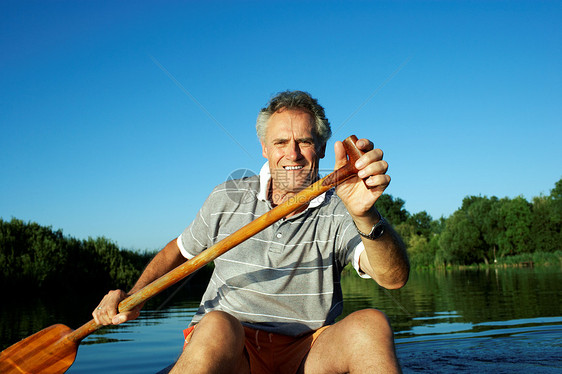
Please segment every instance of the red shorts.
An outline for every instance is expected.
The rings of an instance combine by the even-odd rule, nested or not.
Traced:
[[[320,334],[329,326],[325,326],[313,332],[297,337],[293,337],[279,334],[269,333],[244,326],[245,334],[245,349],[249,358],[250,369],[252,374],[271,374],[275,373],[290,374],[295,374],[298,370],[303,360]],[[190,340],[196,325],[184,330],[185,341],[184,350]]]

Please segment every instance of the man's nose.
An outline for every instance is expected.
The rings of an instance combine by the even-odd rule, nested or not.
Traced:
[[[297,142],[290,142],[287,148],[286,156],[289,160],[294,161],[295,161],[301,158],[300,148]]]

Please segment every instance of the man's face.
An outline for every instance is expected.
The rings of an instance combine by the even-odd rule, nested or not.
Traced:
[[[272,115],[269,120],[265,136],[265,140],[262,144],[263,156],[267,158],[271,172],[273,183],[273,193],[282,196],[288,193],[296,193],[314,182],[318,174],[319,160],[324,157],[325,146],[319,147],[318,140],[313,131],[313,118],[307,111],[282,109]]]

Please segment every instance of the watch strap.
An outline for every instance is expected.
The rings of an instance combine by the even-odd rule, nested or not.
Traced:
[[[359,235],[363,237],[371,240],[375,240],[379,238],[384,234],[385,230],[386,220],[381,216],[379,221],[375,224],[373,226],[370,232],[369,233],[365,233],[359,230],[354,222],[355,227]]]

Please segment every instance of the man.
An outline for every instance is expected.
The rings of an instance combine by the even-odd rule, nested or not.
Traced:
[[[340,272],[350,261],[362,277],[371,278],[384,288],[401,288],[408,280],[409,266],[404,244],[376,209],[374,204],[390,182],[382,152],[364,138],[355,143],[365,153],[356,163],[358,175],[339,185],[336,193],[329,191],[215,260],[215,268],[197,314],[186,333],[186,346],[171,373],[389,373],[400,372],[394,348],[393,333],[386,316],[378,310],[356,311],[335,324],[335,319],[342,311]],[[324,155],[327,141],[332,133],[323,108],[307,93],[299,91],[279,93],[259,114],[256,126],[266,163],[258,176],[237,181],[235,189],[225,183],[215,188],[190,226],[155,256],[130,292],[134,292],[289,198],[318,179],[319,161]],[[128,294],[117,289],[105,296],[93,314],[98,324],[118,324],[137,317],[141,308],[118,315],[117,304]],[[342,142],[335,142],[336,170],[347,162]]]

